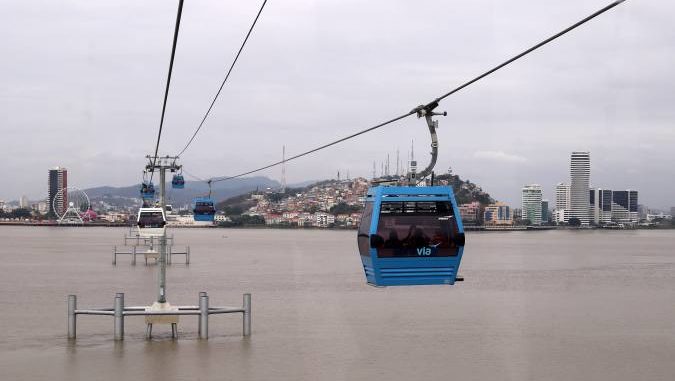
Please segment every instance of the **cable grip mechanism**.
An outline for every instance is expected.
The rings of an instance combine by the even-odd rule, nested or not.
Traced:
[[[438,106],[438,102],[435,101],[426,105],[421,105],[412,110],[419,118],[425,117],[431,137],[431,162],[426,168],[417,175],[414,173],[414,169],[409,173],[408,178],[409,183],[412,185],[417,183],[418,179],[422,179],[430,175],[432,172],[437,160],[438,150],[438,140],[436,131],[438,127],[438,120],[434,120],[432,116],[447,116],[447,112],[434,112],[433,110]]]

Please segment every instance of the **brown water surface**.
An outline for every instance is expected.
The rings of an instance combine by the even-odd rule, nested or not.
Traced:
[[[168,300],[173,304],[197,304],[198,291],[208,291],[213,305],[240,305],[243,291],[253,293],[253,336],[242,338],[240,315],[212,315],[208,342],[196,338],[196,317],[182,317],[178,340],[171,340],[169,327],[156,327],[153,341],[145,341],[143,317],[127,317],[125,341],[113,342],[113,318],[86,316],[78,317],[78,340],[70,344],[66,338],[66,295],[77,294],[79,307],[111,307],[115,292],[124,292],[127,305],[148,305],[155,299],[156,266],[131,265],[128,257],[120,257],[117,267],[111,265],[112,246],[120,243],[126,230],[110,228],[2,227],[0,234],[0,380],[451,380],[673,380],[675,376],[675,231],[570,231],[469,233],[461,273],[467,280],[454,286],[428,286],[377,288],[366,286],[353,231],[175,229],[176,243],[192,246],[192,264],[185,266],[178,257],[168,271]]]

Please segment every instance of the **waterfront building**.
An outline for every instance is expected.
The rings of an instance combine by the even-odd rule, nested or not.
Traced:
[[[214,217],[214,222],[219,223],[231,222],[231,218],[229,216],[222,214],[216,214]]]
[[[612,190],[597,188],[593,188],[589,190],[589,221],[596,225],[600,225],[608,223],[612,220],[612,206],[613,194]]]
[[[558,223],[568,223],[570,204],[570,185],[561,182],[556,185],[555,193],[556,195],[556,204],[554,214],[554,220]]]
[[[46,201],[39,201],[37,205],[37,209],[40,214],[45,214],[47,213],[49,209]]]
[[[653,222],[656,220],[672,220],[672,215],[668,214],[666,214],[662,211],[658,213],[651,213],[647,214],[645,218],[647,222]]]
[[[590,152],[574,152],[571,154],[570,171],[571,182],[570,189],[570,218],[577,218],[581,221],[581,225],[585,226],[589,225],[589,200],[590,178]]]
[[[512,214],[514,221],[523,219],[522,218],[522,209],[520,208],[513,208],[512,210]]]
[[[486,206],[484,211],[483,218],[485,225],[513,225],[513,217],[509,206],[501,202],[497,202],[497,203]]]
[[[475,201],[467,204],[463,204],[459,206],[460,215],[463,223],[466,225],[474,225],[478,224],[479,220],[480,208],[480,203]]]
[[[521,206],[522,204],[522,220],[529,220],[532,225],[541,225],[542,219],[542,190],[540,185],[536,184],[532,184],[526,185],[522,188]]]
[[[567,209],[555,209],[553,214],[553,218],[556,223],[558,224],[562,224],[568,222],[569,218],[569,210]]]
[[[627,190],[623,191],[612,191],[612,215],[611,220],[616,222],[625,223],[637,223],[639,219],[637,207],[638,205],[638,191],[632,190]]]
[[[20,197],[19,202],[19,208],[29,208],[29,203],[27,197],[24,195]]]
[[[670,210],[670,214],[671,216],[675,216],[675,207],[671,207]]]
[[[315,226],[322,227],[328,227],[329,225],[333,225],[335,222],[335,217],[334,215],[323,212],[317,212],[315,215]]]
[[[59,191],[67,187],[67,169],[62,167],[56,167],[49,170],[48,181],[48,197],[47,199],[48,215],[54,216],[54,206],[60,214],[64,213],[67,207],[68,202],[67,193],[65,191],[56,198]]]
[[[542,222],[545,223],[549,222],[550,220],[549,205],[549,201],[547,200],[542,200],[541,202],[541,206]]]

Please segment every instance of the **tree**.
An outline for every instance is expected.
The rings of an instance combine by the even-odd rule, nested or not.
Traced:
[[[347,214],[356,213],[361,211],[361,207],[358,205],[349,205],[343,202],[340,202],[340,203],[330,208],[330,213],[335,215],[340,214]]]
[[[576,227],[581,226],[581,221],[580,219],[576,217],[573,217],[569,219],[568,224],[570,226],[574,226]]]
[[[532,225],[532,224],[531,220],[527,219],[520,219],[522,220],[517,220],[516,224],[522,226],[527,226]]]
[[[221,210],[227,215],[240,215],[243,213],[244,209],[239,205],[234,205],[230,206],[224,206]]]
[[[11,215],[15,218],[20,218],[22,219],[31,217],[31,211],[28,209],[22,208],[18,208],[11,212]]]
[[[285,193],[268,193],[270,194],[266,194],[265,196],[267,199],[269,201],[274,203],[279,202],[285,198]]]

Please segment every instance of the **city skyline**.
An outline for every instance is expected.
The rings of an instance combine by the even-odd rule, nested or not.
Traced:
[[[512,2],[508,4],[433,2],[424,3],[435,12],[415,13],[407,2],[367,2],[357,10],[331,3],[305,4],[290,2],[269,5],[203,130],[182,160],[187,171],[203,177],[235,173],[279,160],[283,144],[288,156],[338,138],[399,114],[470,78],[602,5],[604,1],[576,1],[557,3]],[[667,64],[675,59],[672,37],[664,33],[675,5],[665,1],[628,2],[521,61],[442,102],[438,108],[449,116],[439,118],[439,173],[450,167],[460,176],[478,184],[498,199],[517,206],[520,186],[534,182],[544,185],[544,197],[552,200],[550,184],[556,184],[567,172],[560,166],[571,150],[593,151],[598,184],[614,184],[616,189],[640,189],[643,203],[666,210],[672,205],[670,168],[675,140],[670,93],[675,80]],[[158,1],[138,2],[130,19],[128,12],[103,1],[94,3],[45,4],[41,11],[24,2],[10,1],[0,18],[5,59],[0,62],[2,90],[0,132],[7,144],[3,151],[9,180],[0,190],[0,199],[15,200],[25,194],[30,200],[43,197],[43,170],[59,164],[71,170],[70,182],[84,188],[100,185],[121,186],[138,183],[157,128],[171,42],[165,37],[172,32],[174,6]],[[244,29],[256,11],[257,3],[204,3],[186,4],[160,154],[174,154],[186,141],[211,99]],[[420,167],[428,163],[429,137],[423,121],[411,118],[309,157],[286,165],[288,183],[333,177],[338,169],[349,169],[352,176],[370,177],[373,161],[382,161],[398,147],[402,158],[412,139]],[[259,174],[278,180],[280,167]],[[203,41],[219,40],[218,50]]]
[[[567,213],[559,218],[552,214],[552,220],[566,220],[573,216],[571,210],[571,187],[570,183],[558,182],[551,193],[553,202],[551,210],[554,212],[557,210],[565,210]],[[593,187],[590,177],[590,152],[581,152],[577,151],[570,154],[572,159],[569,172],[571,180],[575,171],[578,173],[581,164],[584,184],[588,184],[587,198],[590,197],[591,201],[594,196],[593,191],[602,190],[604,188]],[[61,170],[62,172],[67,173],[66,168],[57,166],[49,169],[50,175],[47,190],[47,197],[28,198],[25,193],[13,200],[8,200],[0,199],[4,202],[17,202],[21,205],[31,202],[49,201],[50,206],[54,198],[50,195],[55,192],[52,185],[52,172]],[[584,210],[590,223],[593,219],[593,201],[587,202],[588,210]],[[542,200],[548,202],[545,190],[548,187],[543,187],[538,184],[533,185],[539,186]],[[655,210],[667,211],[674,207],[655,207],[639,203]],[[298,184],[305,184],[314,181],[322,181],[328,179],[315,179],[297,183]],[[519,195],[521,199],[514,203],[514,205],[523,205],[522,190]],[[283,188],[285,182],[283,177],[285,172],[282,168],[282,178],[278,179]],[[495,198],[497,201],[512,204],[502,199]],[[381,176],[385,175],[385,168],[383,165]],[[337,177],[338,181],[340,176],[340,170],[337,170]],[[583,155],[583,163],[580,164],[579,159]],[[346,170],[347,178],[349,177],[349,170]],[[597,220],[597,210],[595,219]],[[271,177],[271,180],[277,181]],[[452,172],[450,168],[448,172]]]

